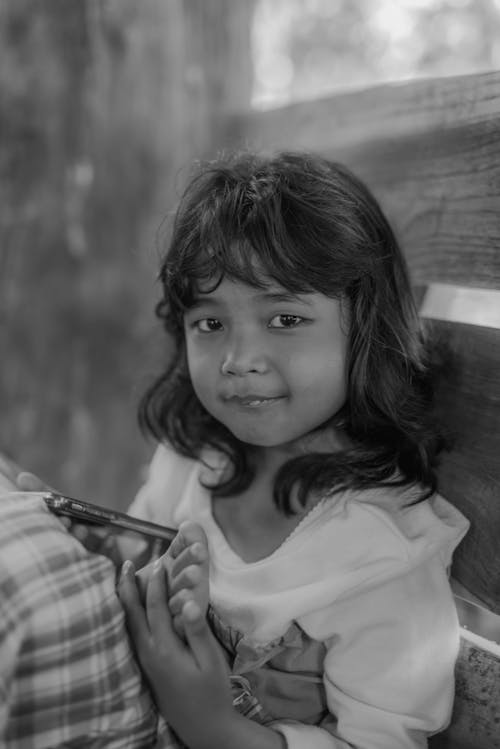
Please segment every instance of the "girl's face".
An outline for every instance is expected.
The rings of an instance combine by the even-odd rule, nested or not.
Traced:
[[[262,447],[291,447],[337,412],[344,403],[346,396],[346,369],[347,325],[342,318],[340,301],[317,293],[294,295],[273,282],[263,290],[225,278],[215,290],[198,294],[193,307],[186,312],[184,319],[188,365],[193,387],[201,403],[212,416],[227,427],[240,441]]]

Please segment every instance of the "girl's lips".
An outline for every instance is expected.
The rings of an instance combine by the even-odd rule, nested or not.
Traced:
[[[270,405],[278,401],[282,400],[285,396],[264,396],[256,394],[249,394],[244,396],[240,396],[234,395],[226,398],[226,401],[234,403],[239,406],[242,406],[248,408],[258,408],[263,406]]]

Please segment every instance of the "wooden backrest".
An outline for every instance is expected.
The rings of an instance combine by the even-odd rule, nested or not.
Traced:
[[[439,472],[440,492],[471,520],[471,530],[455,555],[453,576],[492,611],[500,615],[500,332],[498,322],[500,294],[484,294],[484,290],[500,290],[500,73],[486,74],[382,86],[262,112],[249,112],[233,115],[222,137],[226,146],[257,148],[265,152],[300,149],[318,152],[346,164],[367,183],[383,207],[400,240],[408,262],[413,284],[421,291],[428,290],[423,312],[432,316],[429,294],[440,297],[436,284],[477,289],[490,306],[490,327],[441,319],[434,323],[437,332],[445,337],[454,352],[455,364],[439,395],[445,422],[455,435],[454,449],[444,454]]]

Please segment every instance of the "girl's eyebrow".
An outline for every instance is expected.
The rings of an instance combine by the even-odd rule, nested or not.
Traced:
[[[207,294],[206,296],[200,296],[194,297],[189,306],[187,311],[193,310],[203,306],[215,307],[220,305],[222,303],[217,299],[212,296]]]
[[[255,299],[259,302],[298,303],[312,307],[312,303],[307,299],[306,295],[295,294],[284,290],[275,290],[277,291],[268,290],[255,294]],[[224,306],[225,303],[223,299],[219,299],[216,294],[212,293],[205,294],[200,294],[194,298],[189,306],[190,310],[196,309],[200,307],[217,307]]]
[[[265,291],[255,296],[263,301],[282,302],[292,302],[304,304],[311,306],[311,304],[305,295],[296,294],[284,290],[282,291]]]

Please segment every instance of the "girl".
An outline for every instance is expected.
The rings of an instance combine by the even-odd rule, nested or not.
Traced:
[[[404,260],[390,226],[367,188],[343,166],[309,154],[283,153],[269,159],[248,153],[207,165],[188,186],[176,215],[170,246],[160,271],[164,294],[157,311],[177,347],[169,367],[145,395],[141,422],[160,442],[148,478],[130,512],[182,530],[169,559],[170,591],[160,563],[148,580],[143,604],[130,565],[125,565],[120,590],[137,652],[165,719],[190,749],[206,748],[411,749],[426,746],[426,737],[447,726],[453,699],[453,672],[459,631],[447,574],[453,551],[467,530],[467,520],[436,493],[435,462],[442,442],[432,420],[432,367],[413,301]],[[206,616],[207,576],[210,584],[210,605]]]

